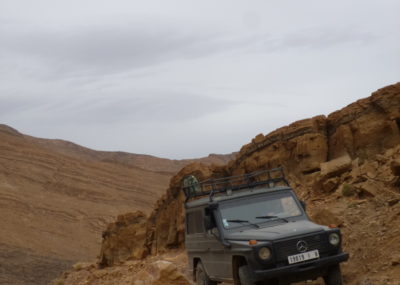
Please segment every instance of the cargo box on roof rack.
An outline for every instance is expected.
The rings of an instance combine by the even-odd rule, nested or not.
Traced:
[[[211,202],[213,199],[214,195],[226,193],[228,194],[234,191],[258,187],[260,186],[275,187],[278,183],[283,183],[287,186],[290,186],[284,175],[283,168],[275,168],[273,169],[256,171],[251,173],[214,179],[209,179],[204,181],[200,181],[193,175],[186,176],[183,180],[182,190],[184,191],[187,203],[190,199],[208,196]]]

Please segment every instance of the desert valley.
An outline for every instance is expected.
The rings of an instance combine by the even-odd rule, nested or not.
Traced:
[[[378,90],[371,95],[326,116],[322,115],[298,121],[267,134],[260,134],[234,154],[224,155],[211,155],[205,158],[190,160],[171,160],[136,154],[94,151],[65,141],[40,139],[24,135],[8,126],[0,125],[0,209],[2,218],[0,222],[0,284],[107,284],[190,284],[184,245],[184,226],[182,178],[191,173],[202,179],[241,174],[265,168],[284,167],[286,176],[299,197],[307,202],[307,212],[315,222],[326,225],[335,224],[340,227],[344,238],[343,247],[350,255],[350,260],[342,266],[345,285],[400,285],[400,82]],[[324,284],[316,281],[306,284]]]

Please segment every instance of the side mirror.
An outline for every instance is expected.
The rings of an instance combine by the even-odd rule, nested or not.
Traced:
[[[206,215],[205,217],[204,215],[204,226],[206,231],[210,230],[215,227],[215,223],[213,221],[211,216],[210,215]]]
[[[304,210],[305,212],[306,210],[306,203],[304,201],[300,200],[300,203],[301,205]]]

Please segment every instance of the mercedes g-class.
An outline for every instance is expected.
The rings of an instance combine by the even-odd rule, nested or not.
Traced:
[[[222,282],[231,282],[242,285],[257,284],[286,284],[323,277],[326,285],[342,285],[340,263],[348,260],[349,255],[341,250],[342,237],[339,229],[332,225],[328,227],[313,223],[306,214],[304,202],[300,201],[286,179],[282,168],[278,168],[200,182],[193,174],[184,178],[182,187],[186,197],[185,205],[186,217],[185,243],[193,278],[196,284],[213,285]]]

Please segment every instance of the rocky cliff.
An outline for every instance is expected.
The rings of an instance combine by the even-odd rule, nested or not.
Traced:
[[[395,284],[400,278],[400,253],[398,249],[400,225],[399,221],[400,211],[399,165],[400,153],[400,82],[378,90],[371,95],[327,116],[319,116],[299,121],[276,130],[267,135],[259,134],[248,144],[242,147],[236,158],[225,166],[207,166],[196,163],[187,166],[171,179],[167,193],[159,200],[147,221],[129,223],[121,227],[112,224],[105,230],[100,259],[100,264],[104,266],[130,259],[139,259],[150,255],[161,254],[184,246],[184,232],[183,197],[180,187],[182,178],[191,173],[202,179],[243,173],[265,168],[283,166],[291,184],[301,198],[308,202],[310,214],[321,223],[329,223],[333,221],[341,226],[345,237],[344,245],[353,258],[344,268],[346,282],[350,284],[357,282],[378,282],[369,284]],[[128,245],[117,237],[128,228],[135,242]],[[135,213],[135,219],[142,217],[142,213]]]

